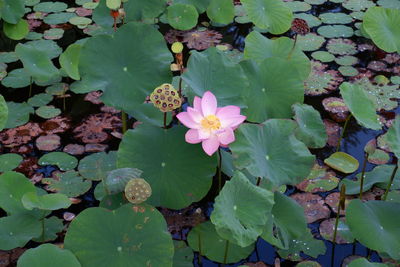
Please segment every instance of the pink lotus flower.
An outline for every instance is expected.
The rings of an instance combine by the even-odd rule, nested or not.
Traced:
[[[216,152],[220,146],[226,147],[231,143],[235,141],[234,131],[246,118],[246,116],[240,115],[240,107],[231,105],[220,108],[217,107],[217,101],[215,96],[209,91],[204,93],[203,98],[197,97],[194,98],[193,108],[188,106],[187,112],[180,112],[177,116],[180,122],[190,129],[186,133],[185,138],[186,142],[193,144],[202,143],[203,150],[210,156]]]

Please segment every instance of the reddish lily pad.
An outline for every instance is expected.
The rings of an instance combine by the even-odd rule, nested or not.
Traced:
[[[293,199],[303,207],[307,221],[307,223],[311,223],[322,219],[328,218],[330,214],[330,212],[329,208],[325,205],[323,200],[320,196],[312,194],[313,193],[297,193],[290,196]]]
[[[308,177],[302,182],[295,186],[299,189],[306,192],[316,193],[317,192],[324,192],[329,191],[335,188],[338,184],[340,180],[336,177],[334,172],[329,170],[326,166],[322,166],[315,164],[312,169]]]

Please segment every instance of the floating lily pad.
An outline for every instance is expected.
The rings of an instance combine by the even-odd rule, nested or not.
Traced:
[[[25,13],[24,8],[24,0],[3,0],[2,3],[1,17],[5,22],[13,24],[19,23],[18,22],[24,14]]]
[[[29,120],[30,114],[33,113],[33,109],[31,106],[24,102],[23,103],[7,102],[8,110],[8,119],[5,128],[14,128],[18,126],[22,125],[28,122]]]
[[[326,62],[333,62],[331,61],[335,60],[335,56],[330,53],[326,51],[316,51],[311,54],[311,55],[314,59],[325,63]]]
[[[356,11],[361,11],[366,9],[375,5],[373,1],[369,0],[346,0],[344,1],[343,2],[343,7],[344,7],[349,10]]]
[[[327,70],[328,66],[317,61],[312,61],[311,63],[312,69],[311,67],[311,72],[308,77],[304,82],[305,94],[308,95],[320,95],[329,93],[337,89],[337,88],[344,79],[339,75],[337,71],[329,69]]]
[[[374,152],[374,153],[368,155],[368,162],[375,164],[385,164],[389,162],[390,158],[389,154],[386,152],[380,149],[376,149]]]
[[[304,13],[297,13],[293,15],[296,17],[294,18],[299,18],[305,20],[310,28],[318,26],[322,23],[320,19],[310,14]],[[295,1],[291,2],[286,2],[286,4],[294,3]],[[299,2],[305,4],[307,3],[301,2]],[[307,11],[306,9],[305,11]],[[294,10],[293,12],[295,12]]]
[[[196,9],[193,5],[181,4],[177,3],[179,4],[174,4],[168,7],[167,11],[168,21],[171,26],[176,29],[183,30],[187,30],[191,29],[197,25],[198,18],[198,14]]]
[[[62,232],[63,228],[64,228],[63,221],[63,220],[58,218],[54,216],[51,217],[42,219],[44,220],[42,226],[42,233],[39,237],[33,238],[33,241],[38,242],[46,242],[55,240],[59,236],[56,234]],[[53,260],[52,263],[53,265]]]
[[[267,221],[267,217],[272,208],[273,202],[273,193],[254,185],[240,172],[236,172],[232,178],[224,186],[215,200],[214,209],[211,215],[211,221],[215,226],[216,230],[221,237],[229,241],[242,247],[247,247],[256,241],[258,237],[263,231],[264,226]]]
[[[310,174],[308,175],[306,179],[297,185],[295,186],[300,190],[313,193],[318,192],[324,192],[329,191],[337,187],[340,180],[336,176],[336,175],[333,171],[329,171],[326,166],[322,166],[315,164],[312,169]]]
[[[60,136],[53,134],[49,134],[51,135],[45,135],[38,137],[35,141],[35,143],[38,149],[42,151],[51,151],[55,150],[59,147],[61,143],[61,139]]]
[[[207,8],[207,15],[211,20],[213,22],[221,24],[228,24],[232,22],[234,17],[234,13],[235,11],[233,2],[229,0],[211,0],[210,3]]]
[[[324,14],[320,14],[319,17],[323,23],[330,24],[348,24],[352,22],[353,21],[352,17],[344,13],[322,13]]]
[[[312,223],[319,220],[329,218],[330,213],[330,209],[326,206],[325,207],[324,202],[322,198],[318,195],[317,195],[310,193],[297,193],[290,196],[293,200],[295,200],[298,204],[304,208],[304,212],[307,222],[308,223]]]
[[[14,62],[18,60],[18,58],[15,52],[0,52],[0,62],[6,63],[10,63]]]
[[[174,250],[173,267],[192,267],[193,265],[193,257],[194,259],[193,250],[189,247],[188,247],[184,241],[180,241],[174,240]]]
[[[358,70],[353,67],[349,66],[342,66],[338,68],[338,69],[343,76],[355,76],[359,74]]]
[[[35,113],[39,116],[43,118],[48,119],[53,118],[61,114],[61,110],[52,106],[42,106],[37,109],[36,109]]]
[[[327,25],[323,26],[320,26],[317,31],[318,33],[319,34],[327,38],[333,38],[346,37],[350,37],[354,35],[354,32],[352,28],[347,26],[341,25]]]
[[[71,250],[76,256],[82,265],[89,267],[108,265],[112,265],[117,262],[123,266],[141,267],[146,265],[159,266],[172,266],[172,262],[174,251],[173,243],[170,235],[167,230],[167,226],[162,214],[157,211],[154,207],[144,204],[136,205],[127,204],[116,210],[110,211],[103,208],[89,208],[81,212],[71,223],[65,238],[65,248]]]
[[[354,65],[358,63],[358,58],[353,56],[345,55],[346,56],[341,56],[336,58],[335,61],[338,64],[344,66],[349,66]]]
[[[19,166],[23,159],[19,154],[11,153],[8,153],[0,155],[0,172],[10,171],[14,169]]]
[[[336,152],[334,153],[324,160],[324,163],[334,169],[344,173],[351,173],[355,172],[358,168],[359,167],[359,163],[357,159],[346,153],[342,152]]]
[[[53,100],[53,96],[50,95],[45,93],[39,93],[41,94],[37,94],[32,97],[28,99],[27,103],[33,107],[38,107],[46,105],[52,101]]]
[[[88,25],[92,23],[92,20],[89,18],[76,16],[71,18],[70,17],[69,22],[70,24],[75,25],[79,28],[82,29],[86,28]]]
[[[400,116],[396,116],[395,120],[394,122],[385,135],[387,143],[391,151],[395,153],[396,157],[400,157]]]
[[[45,91],[47,94],[57,96],[61,96],[65,94],[65,93],[68,89],[68,84],[62,83],[56,83],[46,88]]]
[[[74,157],[66,153],[62,152],[51,152],[49,153],[44,155],[39,159],[38,163],[43,166],[48,165],[56,165],[60,170],[65,171],[71,170],[75,168],[78,164],[78,160]]]
[[[305,144],[297,140],[294,136],[294,129],[295,125],[292,121],[285,120],[271,119],[260,125],[250,124],[242,124],[237,131],[236,141],[230,145],[233,154],[235,166],[239,169],[246,169],[253,175],[257,177],[268,177],[268,180],[273,182],[277,186],[284,184],[296,184],[309,174],[315,158],[309,152]]]
[[[42,210],[55,210],[67,208],[71,205],[71,202],[66,195],[57,193],[52,194],[38,195],[37,192],[28,192],[23,195],[23,196],[21,200],[24,207],[29,210],[33,210],[35,208]]]
[[[130,180],[141,177],[142,171],[137,169],[131,168],[122,168],[120,169],[116,169],[109,172],[105,180],[103,180],[103,185],[105,188],[107,192],[105,193],[110,194],[114,194],[119,193],[124,191],[126,185]]]
[[[305,35],[301,35],[297,36],[297,44],[302,51],[314,51],[319,49],[325,42],[325,38],[321,36],[314,33],[309,33]]]
[[[51,244],[44,244],[32,249],[27,250],[18,260],[18,267],[50,267],[51,265],[61,267],[81,267],[81,265],[74,255],[68,250],[62,249],[55,245]]]
[[[387,265],[382,263],[373,262],[369,262],[367,259],[363,258],[358,258],[360,259],[356,259],[350,262],[351,263],[346,266],[351,267],[387,267]]]
[[[23,19],[21,19],[15,24],[10,24],[6,22],[4,22],[3,27],[3,31],[5,35],[9,38],[13,40],[22,40],[29,32],[29,26],[27,21]]]
[[[349,110],[344,101],[342,98],[334,97],[326,97],[322,102],[324,108],[334,120],[338,122],[342,122],[346,120],[349,114]]]
[[[44,31],[44,36],[43,34],[44,39],[51,40],[57,40],[62,38],[64,34],[64,30],[62,29],[57,28],[54,28]]]
[[[369,201],[364,203],[357,199],[351,201],[346,211],[346,220],[354,237],[362,244],[376,251],[387,253],[392,258],[398,260],[400,259],[400,230],[397,223],[400,219],[400,203],[377,201]]]
[[[60,24],[67,23],[71,18],[76,16],[75,14],[71,13],[61,12],[63,13],[55,13],[47,15],[43,20],[44,22],[50,25],[55,25]]]
[[[241,247],[226,240],[220,237],[216,231],[214,225],[209,221],[198,225],[191,230],[187,238],[189,245],[193,250],[198,251],[201,255],[205,256],[211,260],[218,262],[224,262],[225,247],[228,242],[228,251],[226,259],[226,263],[233,263],[245,258],[254,250],[255,244],[245,247]]]
[[[85,178],[91,180],[98,181],[103,180],[106,178],[110,171],[116,169],[116,157],[117,155],[115,151],[112,151],[108,153],[102,152],[92,154],[80,160],[78,168],[80,174]]]
[[[327,48],[329,52],[333,54],[344,55],[353,55],[357,53],[357,49],[356,44],[352,41],[348,39],[339,38],[337,39],[330,39],[327,44]]]
[[[301,1],[291,1],[289,2],[285,2],[285,3],[292,11],[293,12],[305,12],[310,10],[311,9],[311,5],[305,2]]]
[[[46,178],[42,179],[42,183],[47,184],[47,189],[51,191],[56,192],[67,195],[69,197],[76,197],[81,195],[88,191],[92,185],[91,181],[85,180],[75,171],[68,171],[64,173],[57,173],[54,178]]]
[[[40,3],[39,3],[33,7],[33,10],[37,12],[44,12],[49,13],[54,12],[60,12],[65,10],[69,6],[65,3],[61,2],[42,2]]]

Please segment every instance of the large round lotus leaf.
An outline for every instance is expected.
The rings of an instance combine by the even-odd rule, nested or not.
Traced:
[[[56,240],[58,236],[57,233],[60,233],[64,229],[63,220],[56,217],[57,216],[51,216],[53,217],[43,219],[42,229],[42,233],[39,237],[33,238],[33,241],[38,242],[44,242]]]
[[[13,24],[19,23],[18,22],[24,14],[25,13],[24,4],[24,0],[3,0],[3,5],[1,10],[1,17],[4,21]]]
[[[8,38],[15,40],[22,40],[29,32],[29,26],[27,21],[23,19],[20,19],[17,24],[12,24],[5,22],[3,25],[3,31]]]
[[[311,66],[310,61],[306,55],[297,47],[293,50],[294,41],[286,37],[281,37],[273,40],[265,37],[260,33],[256,31],[252,31],[251,33],[246,36],[245,43],[245,47],[244,54],[245,58],[254,60],[258,62],[262,62],[265,58],[278,57],[288,60],[292,66],[296,68],[297,72],[301,79],[306,79],[309,75],[311,70]]]
[[[192,51],[191,55],[188,62],[187,69],[182,76],[183,79],[189,86],[187,94],[192,98],[194,95],[201,96],[207,91],[211,90],[217,97],[219,106],[234,105],[243,106],[243,99],[242,99],[244,91],[248,86],[248,80],[241,67],[225,54],[221,51],[215,48],[210,48],[205,51],[201,52]]]
[[[42,51],[31,46],[20,43],[16,46],[15,51],[22,62],[26,70],[33,78],[38,80],[45,81],[52,79],[58,75],[59,75],[59,71],[54,65],[49,57],[48,57],[46,52]]]
[[[51,194],[47,194],[40,196],[38,196],[36,192],[28,192],[23,195],[23,196],[21,200],[24,207],[29,210],[36,208],[43,210],[55,210],[67,208],[71,205],[71,201],[69,199],[66,195],[57,193]]]
[[[260,125],[250,124],[243,124],[238,128],[236,136],[236,141],[230,145],[233,154],[235,166],[240,169],[246,168],[251,174],[257,177],[264,177],[278,186],[284,184],[296,184],[303,180],[309,174],[314,163],[315,158],[308,150],[304,143],[297,140],[293,135],[295,126],[294,122],[287,120],[271,119]]]
[[[370,262],[367,259],[363,258],[359,258],[350,262],[347,266],[350,267],[387,267],[387,265],[382,263]]]
[[[167,16],[169,24],[174,28],[180,30],[189,30],[196,26],[197,24],[198,18],[198,14],[196,9],[193,5],[181,4],[173,4],[167,8]]]
[[[8,153],[0,155],[0,172],[10,171],[14,169],[19,166],[19,165],[23,159],[23,158],[21,155],[13,153]]]
[[[43,166],[48,165],[56,165],[60,170],[65,171],[71,170],[75,168],[77,166],[78,162],[78,161],[75,157],[63,152],[51,152],[49,153],[44,155],[40,158],[39,159],[39,164]]]
[[[133,267],[154,266],[167,266],[172,267],[172,260],[174,252],[173,243],[163,216],[153,207],[146,204],[136,205],[127,204],[116,210],[109,211],[103,208],[89,208],[80,213],[71,223],[65,237],[65,248],[71,250],[79,260],[83,266],[91,267],[104,266],[113,266],[118,267],[129,266]]]
[[[0,218],[0,250],[8,250],[13,249],[17,247],[23,247],[31,239],[40,235],[42,230],[41,223],[37,218],[33,216],[26,213],[20,213],[9,216]]]
[[[19,68],[21,69],[15,69],[8,73],[8,74],[1,82],[3,86],[13,88],[20,88],[25,87],[29,85],[31,81],[30,75],[28,73],[24,68]]]
[[[23,174],[15,172],[6,172],[0,175],[0,208],[10,214],[12,213],[25,212],[26,210],[22,204],[21,200],[24,194],[30,192],[35,192],[35,188],[33,184]]]
[[[59,193],[67,195],[69,197],[76,197],[83,194],[89,190],[92,184],[91,181],[85,180],[75,171],[66,171],[68,172],[56,174],[57,178],[56,179],[50,178],[46,178],[42,179],[42,183],[48,184],[47,188],[51,191],[55,191]]]
[[[44,12],[49,13],[54,12],[59,12],[63,11],[68,8],[68,5],[66,3],[60,2],[41,2],[33,7],[33,10],[37,12]]]
[[[186,245],[185,241],[180,241],[174,240],[174,250],[173,267],[193,267],[193,257],[194,259],[193,251],[191,248]]]
[[[44,244],[40,246],[32,249],[27,250],[18,260],[17,267],[50,267],[54,266],[61,267],[80,267],[81,265],[74,255],[71,251],[62,249],[55,245],[51,244]]]
[[[340,92],[346,105],[349,109],[352,114],[356,119],[358,123],[367,128],[378,130],[382,128],[378,117],[376,113],[375,103],[371,100],[361,86],[345,82],[340,85]]]
[[[216,230],[221,237],[229,241],[242,247],[248,246],[255,242],[262,232],[268,216],[271,211],[274,200],[273,193],[254,185],[240,172],[236,172],[232,179],[226,183],[215,200],[214,209],[211,215],[211,221],[215,226]]]
[[[359,163],[357,159],[346,153],[342,152],[336,152],[334,153],[324,160],[324,163],[334,169],[344,173],[352,173],[358,169],[359,165]]]
[[[250,87],[246,90],[244,95],[247,108],[243,111],[246,116],[248,121],[255,122],[263,122],[268,119],[275,118],[292,118],[292,111],[291,107],[294,103],[303,102],[304,96],[304,85],[302,80],[296,74],[296,70],[290,61],[276,57],[272,57],[266,59],[259,64],[249,60],[240,62],[250,82]]]
[[[298,125],[298,128],[295,133],[296,137],[307,145],[307,147],[314,148],[320,148],[324,147],[327,141],[327,136],[324,124],[321,118],[320,113],[311,106],[305,104],[301,104],[297,103],[293,107],[295,114],[295,119]]]
[[[82,48],[79,63],[79,69],[83,82],[94,89],[103,90],[104,92],[102,99],[109,105],[122,110],[129,110],[133,106],[143,103],[148,95],[159,85],[171,80],[170,64],[173,60],[162,35],[152,26],[138,23],[129,23],[119,28],[115,35],[98,35],[89,39]]]
[[[392,125],[387,132],[386,137],[388,145],[393,153],[395,153],[396,157],[400,158],[400,116],[396,116],[394,123]]]
[[[189,245],[194,251],[199,251],[202,256],[205,256],[209,259],[218,262],[224,262],[225,249],[228,242],[228,248],[226,260],[226,263],[232,263],[237,262],[242,259],[247,258],[254,249],[255,245],[254,242],[252,245],[245,247],[241,247],[226,240],[220,237],[216,231],[214,225],[209,221],[208,221],[194,227],[189,233],[187,239]]]
[[[6,102],[3,96],[0,93],[0,131],[3,130],[7,122],[8,118],[8,107]]]
[[[363,27],[368,34],[376,45],[383,50],[387,52],[396,52],[400,53],[400,9],[392,9],[380,7],[372,7],[368,9],[363,18]]]
[[[293,16],[291,9],[281,0],[242,0],[241,2],[244,7],[246,11],[248,16],[254,24],[258,27],[262,29],[266,29],[273,34],[281,34],[287,31],[291,27],[291,23]]]
[[[95,153],[88,156],[80,160],[78,168],[79,172],[84,178],[97,181],[103,180],[107,177],[108,173],[116,168],[116,157],[117,155],[115,151],[112,151],[108,153],[103,152]]]
[[[278,192],[274,192],[274,205],[272,209],[272,214],[268,215],[268,220],[264,228],[264,231],[261,236],[265,240],[271,244],[281,249],[289,249],[289,240],[298,239],[307,234],[307,223],[305,217],[303,208],[294,200]]]
[[[82,46],[79,44],[72,44],[60,55],[59,60],[60,64],[62,68],[71,78],[76,80],[80,80],[80,77],[78,67],[79,60],[81,48]]]
[[[118,193],[123,192],[127,183],[132,179],[141,177],[142,171],[138,169],[132,168],[123,168],[119,169],[116,169],[109,172],[106,178],[103,182],[103,186],[104,186],[107,193],[108,194],[114,194]]]
[[[229,0],[211,0],[209,5],[207,9],[207,15],[211,20],[212,22],[222,24],[228,24],[232,22],[235,14],[234,6],[233,1]]]
[[[180,209],[188,206],[190,203],[198,201],[204,197],[210,189],[212,182],[212,178],[215,173],[216,157],[209,157],[202,149],[200,145],[186,144],[184,136],[187,129],[181,126],[174,127],[167,130],[147,125],[140,125],[140,126],[125,133],[119,148],[118,153],[117,168],[137,168],[143,171],[142,177],[152,186],[153,195],[146,201],[155,206],[161,206],[174,209]]]
[[[24,102],[23,103],[7,102],[8,110],[8,119],[5,128],[14,128],[21,125],[25,124],[29,121],[30,113],[33,113],[33,109],[31,106]]]
[[[346,210],[346,223],[348,224],[353,235],[361,244],[373,250],[386,253],[392,258],[396,260],[400,260],[400,229],[399,225],[400,217],[400,203],[379,201],[369,201],[364,203],[357,199],[351,201]]]

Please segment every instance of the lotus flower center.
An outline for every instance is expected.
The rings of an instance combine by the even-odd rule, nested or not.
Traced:
[[[214,115],[209,115],[205,117],[204,117],[202,121],[201,120],[201,125],[203,129],[212,130],[216,130],[220,129],[221,125],[219,118]]]

